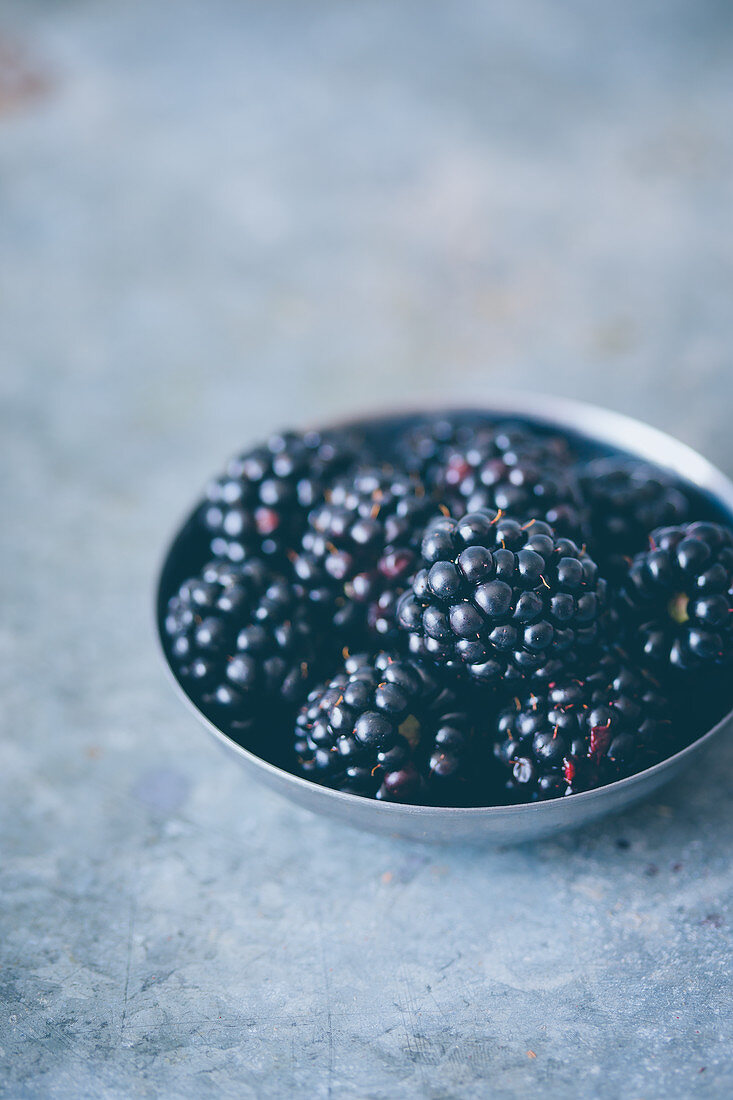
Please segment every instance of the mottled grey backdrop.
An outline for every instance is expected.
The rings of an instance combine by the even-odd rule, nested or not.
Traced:
[[[694,444],[732,473],[733,213],[733,10],[727,0],[436,2],[181,0],[2,0],[0,7],[0,217],[2,649],[0,1096],[14,1098],[244,1097],[457,1098],[544,1096],[727,1097],[731,1096],[731,748],[648,806],[577,836],[505,852],[438,851],[339,831],[255,788],[205,737],[165,683],[152,643],[150,597],[157,556],[181,510],[227,453],[271,428],[424,397],[489,400],[497,384],[574,394],[638,415]]]

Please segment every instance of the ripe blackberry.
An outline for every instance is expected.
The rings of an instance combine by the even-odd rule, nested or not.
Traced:
[[[421,769],[424,776],[427,799],[432,805],[452,806],[485,805],[492,804],[496,799],[496,793],[491,791],[492,762],[485,759],[484,740],[479,738],[474,715],[470,711],[458,710],[443,714],[430,724],[422,754]]]
[[[650,465],[626,458],[609,457],[592,460],[583,466],[580,473],[581,490],[590,510],[593,552],[597,555],[599,563],[613,577],[619,576],[628,565],[627,559],[646,547],[649,532],[663,526],[678,525],[686,520],[689,513],[689,500],[670,475]]]
[[[305,777],[343,791],[388,801],[411,802],[425,801],[428,791],[428,776],[420,763],[426,748],[435,749],[435,736],[441,727],[434,716],[456,703],[435,678],[414,662],[380,653],[371,658],[351,658],[344,669],[329,682],[312,691],[296,722],[295,743],[299,771]],[[442,763],[436,759],[436,769],[445,771],[445,777],[460,770],[458,762]],[[451,736],[446,724],[443,749],[446,757]],[[461,750],[456,736],[453,754],[457,761]],[[440,774],[435,782],[440,787]]]
[[[362,449],[362,440],[354,432],[290,433],[273,436],[263,445],[230,460],[223,475],[213,480],[207,488],[205,501],[200,510],[201,521],[210,538],[211,551],[217,557],[225,557],[235,562],[242,561],[251,554],[281,554],[297,546],[305,526],[308,511],[321,501],[328,480],[349,466]]]
[[[733,533],[717,523],[697,522],[688,525],[665,527],[654,531],[650,537],[650,549],[635,556],[629,568],[619,599],[619,614],[630,635],[638,638],[646,656],[658,667],[670,665],[677,670],[702,671],[733,664]]]
[[[359,633],[365,625],[375,634],[385,636],[394,631],[396,603],[414,569],[423,524],[435,508],[426,496],[424,485],[417,477],[395,471],[391,466],[359,469],[354,476],[337,481],[327,493],[327,500],[311,512],[300,552],[294,560],[294,571],[309,593],[311,600],[323,610],[348,640]]]
[[[199,576],[185,581],[169,602],[165,623],[171,661],[179,677],[194,699],[234,728],[246,728],[256,715],[259,707],[268,700],[291,703],[300,702],[305,695],[315,661],[315,640],[302,593],[292,582],[273,574],[264,562],[254,559],[241,564],[217,561],[207,564]]]
[[[523,525],[489,509],[455,520],[443,515],[429,524],[422,542],[422,566],[398,606],[398,625],[409,634],[412,654],[456,670],[463,668],[475,679],[488,683],[541,669],[553,661],[565,666],[595,644],[599,636],[599,617],[605,602],[605,583],[589,556],[568,539],[558,538],[547,524],[532,519]]]
[[[621,654],[607,653],[584,679],[567,678],[542,686],[534,685],[517,696],[499,715],[495,753],[507,776],[506,788],[522,801],[553,798],[595,788],[641,770],[665,756],[671,750],[667,703],[655,681],[642,671],[632,668]]]
[[[446,463],[447,456],[454,451],[469,448],[474,441],[485,433],[491,434],[492,430],[485,417],[473,415],[468,418],[436,415],[420,421],[399,435],[395,448],[399,463],[409,471],[416,474],[427,484],[433,485],[440,482],[440,474]]]
[[[572,457],[566,441],[558,436],[542,436],[523,426],[504,424],[478,433],[468,445],[450,449],[443,455],[443,466],[439,473],[439,481],[453,514],[458,515],[489,508],[500,510],[523,522],[533,517],[551,524],[556,533],[582,543],[587,535],[587,522],[579,484],[571,463]]]

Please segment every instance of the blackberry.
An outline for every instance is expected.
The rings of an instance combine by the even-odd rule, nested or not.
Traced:
[[[429,788],[428,775],[420,760],[427,750],[442,751],[446,762],[435,759],[435,769],[440,773],[431,786],[448,785],[460,771],[459,731],[445,725],[443,739],[436,743],[436,736],[442,727],[436,715],[455,705],[455,700],[431,674],[412,661],[393,657],[383,652],[371,658],[350,658],[345,668],[328,683],[314,690],[296,720],[295,743],[299,771],[303,776],[342,791],[389,801],[410,802],[425,801]],[[453,737],[450,763],[447,754]]]
[[[663,526],[678,525],[686,520],[689,512],[689,500],[670,475],[650,465],[626,458],[609,457],[592,460],[583,466],[580,473],[581,490],[590,510],[592,549],[610,576],[618,578],[628,565],[628,558],[646,547],[649,532]]]
[[[671,666],[676,670],[703,671],[733,663],[733,533],[717,523],[696,522],[688,525],[666,527],[655,530],[650,537],[650,549],[635,556],[623,585],[618,604],[621,621],[631,636],[637,637],[647,658],[657,666]]]
[[[485,758],[485,738],[479,738],[475,714],[467,710],[456,710],[439,716],[430,726],[426,740],[427,752],[423,751],[421,769],[424,775],[428,801],[434,805],[452,806],[487,805],[494,803],[499,792],[496,784],[491,783],[493,775],[492,761]]]
[[[549,523],[558,534],[582,543],[587,536],[587,520],[577,477],[571,464],[571,455],[566,442],[558,436],[541,436],[522,426],[508,424],[480,433],[468,446],[450,450],[445,456],[441,477],[443,492],[455,516],[488,508],[500,510],[521,521],[537,518]]]
[[[185,581],[169,602],[164,624],[173,668],[194,699],[234,728],[246,728],[255,718],[261,705],[270,700],[285,703],[302,702],[312,677],[317,647],[303,594],[290,580],[274,575],[263,561],[253,559],[241,564],[217,561],[206,564],[200,575]]]
[[[267,565],[257,558],[237,565],[222,561],[213,561],[204,566],[199,576],[189,578],[181,584],[176,594],[169,599],[164,625],[172,657],[177,669],[185,678],[204,683],[211,681],[211,657],[230,647],[241,624],[247,620],[267,587],[271,574]]]
[[[415,567],[419,542],[425,520],[434,510],[434,505],[427,499],[424,485],[417,477],[395,471],[391,466],[359,469],[353,476],[337,481],[327,493],[327,500],[310,513],[300,552],[294,560],[295,573],[308,591],[312,601],[326,613],[347,640],[352,640],[366,628],[373,634],[387,636],[395,629],[396,603]]]
[[[263,445],[230,460],[223,475],[213,480],[207,488],[205,501],[200,510],[200,519],[210,538],[211,551],[215,556],[241,562],[251,554],[283,554],[297,546],[305,526],[308,511],[321,501],[328,480],[344,470],[356,459],[362,448],[361,438],[352,432],[298,433],[291,432],[273,436]]]
[[[398,437],[396,448],[399,463],[409,471],[416,474],[425,482],[432,485],[440,483],[440,474],[446,463],[447,455],[456,450],[467,448],[485,433],[489,434],[492,430],[485,418],[479,415],[458,418],[449,416],[433,416],[419,422]]]
[[[582,543],[587,536],[587,521],[579,484],[573,466],[574,458],[566,440],[560,436],[540,433],[524,425],[510,422],[492,423],[476,416],[468,421],[434,418],[417,426],[406,438],[403,447],[405,463],[419,471],[436,499],[447,503],[453,515],[458,516],[484,508],[500,509],[518,519],[543,518],[560,534]]]
[[[492,510],[483,510],[456,520],[442,515],[429,524],[422,542],[422,566],[398,606],[398,625],[408,633],[412,654],[454,670],[464,669],[475,679],[488,683],[539,670],[551,663],[566,665],[596,644],[599,636],[599,617],[605,602],[605,584],[591,558],[570,540],[557,537],[547,524],[533,519],[523,525]]]
[[[645,673],[632,667],[621,653],[608,653],[595,665],[593,671],[582,679],[566,678],[544,685],[533,686],[517,696],[499,715],[495,754],[507,777],[506,788],[522,801],[546,799],[589,790],[644,769],[670,752],[668,708],[658,684]]]

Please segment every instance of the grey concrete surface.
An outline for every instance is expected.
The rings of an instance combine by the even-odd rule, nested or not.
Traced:
[[[4,0],[0,6],[0,196],[2,716],[1,765],[0,1097],[394,1098],[731,1096],[731,746],[649,805],[578,835],[511,851],[435,850],[339,831],[253,786],[216,750],[173,696],[156,661],[149,606],[157,558],[178,516],[223,456],[271,428],[422,398],[488,398],[498,383],[576,395],[640,416],[690,442],[732,472],[733,11],[725,1],[451,3],[105,0]]]

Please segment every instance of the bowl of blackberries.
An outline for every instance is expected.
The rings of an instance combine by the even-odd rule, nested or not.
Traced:
[[[690,448],[637,421],[579,403],[522,395],[475,408],[384,414],[323,428],[278,434],[236,456],[209,482],[167,550],[158,585],[157,620],[163,651],[174,681],[210,731],[258,778],[299,804],[358,827],[426,840],[517,842],[580,826],[638,800],[678,774],[731,725],[733,698],[733,484]]]

